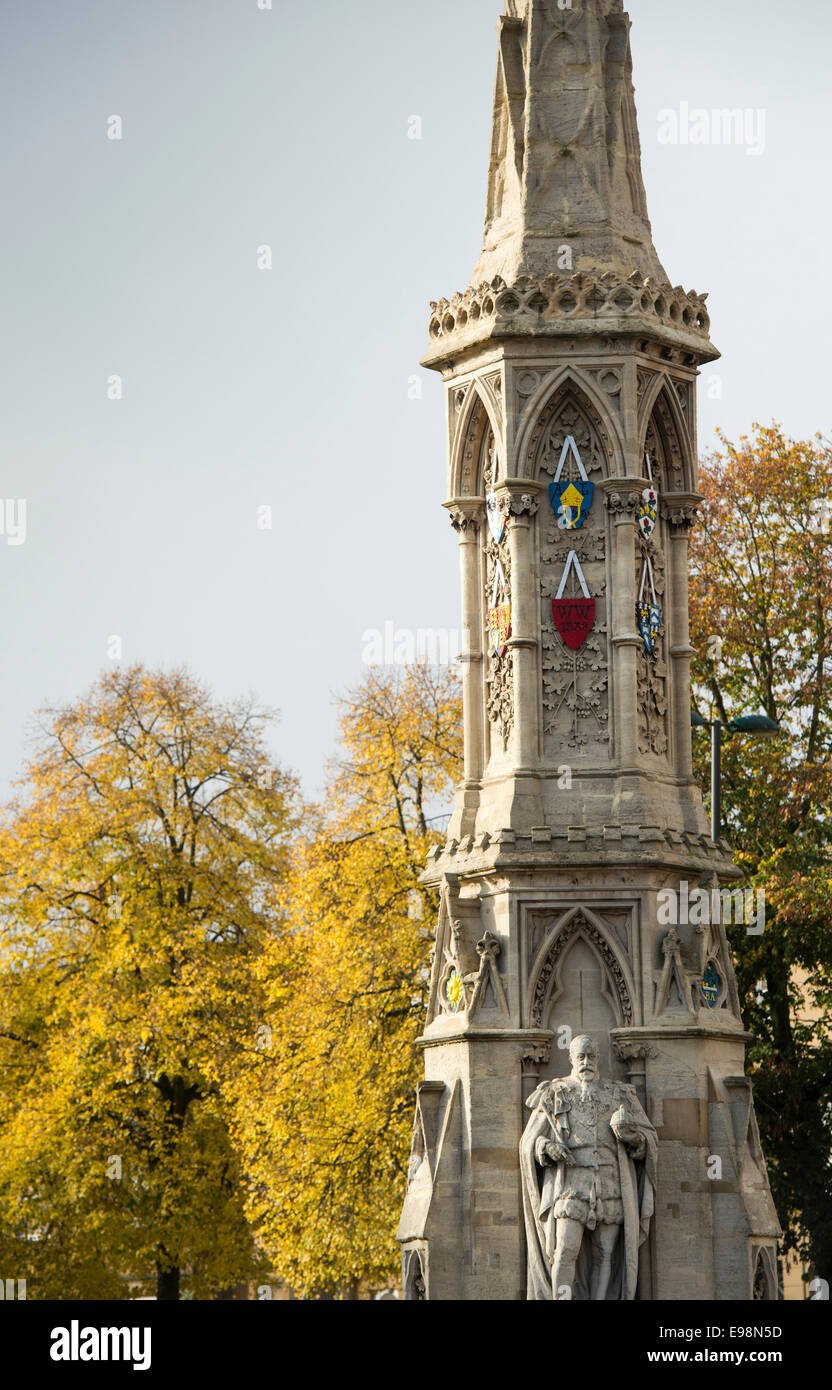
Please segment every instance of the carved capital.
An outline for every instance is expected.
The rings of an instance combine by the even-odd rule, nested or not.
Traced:
[[[665,514],[671,526],[677,533],[687,535],[700,522],[700,508],[695,505],[675,508],[668,508]]]
[[[547,1065],[550,1059],[551,1051],[551,1044],[533,1044],[525,1047],[521,1055],[521,1059],[525,1067],[534,1068],[541,1066]]]
[[[622,1062],[645,1061],[658,1057],[658,1051],[651,1043],[621,1040],[613,1040],[613,1047],[616,1054]]]
[[[456,533],[461,536],[475,536],[479,527],[479,517],[477,511],[473,509],[454,507],[449,513],[451,524]]]
[[[612,492],[607,495],[607,507],[610,513],[617,519],[635,521],[636,514],[642,499],[638,492],[630,492],[626,493]]]
[[[540,504],[538,498],[528,493],[518,495],[506,492],[498,493],[501,513],[506,517],[513,516],[518,517],[527,516],[531,517],[537,514]]]

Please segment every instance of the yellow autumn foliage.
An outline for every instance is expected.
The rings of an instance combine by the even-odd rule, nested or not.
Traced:
[[[304,1297],[390,1283],[399,1268],[395,1233],[406,1180],[415,1085],[422,1073],[422,1058],[414,1044],[423,1023],[429,959],[437,901],[418,881],[429,850],[439,837],[430,817],[445,808],[461,773],[462,729],[459,683],[452,674],[417,665],[394,673],[374,673],[342,703],[342,761],[333,769],[324,805],[310,810],[293,858],[290,916],[294,952],[294,991],[271,1001],[275,1023],[269,1048],[239,1074],[235,1131],[250,1180],[249,1214],[278,1276]],[[264,990],[281,975],[269,964],[268,949],[263,958]]]

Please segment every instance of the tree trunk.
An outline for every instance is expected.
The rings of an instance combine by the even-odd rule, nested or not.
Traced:
[[[164,1268],[157,1262],[157,1301],[180,1301],[180,1267]]]

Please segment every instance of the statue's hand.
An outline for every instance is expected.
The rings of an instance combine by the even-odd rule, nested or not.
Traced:
[[[612,1123],[611,1127],[616,1136],[628,1149],[634,1158],[642,1158],[646,1150],[646,1140],[640,1128],[633,1123]]]
[[[569,1156],[560,1144],[555,1140],[542,1137],[537,1141],[536,1150],[536,1155],[538,1163],[543,1166],[548,1162],[556,1163],[569,1161]]]

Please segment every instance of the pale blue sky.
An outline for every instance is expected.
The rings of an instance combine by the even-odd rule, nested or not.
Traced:
[[[107,663],[107,637],[121,635],[125,660],[188,665],[224,696],[253,689],[284,712],[274,747],[315,792],[335,736],[332,693],[359,680],[365,629],[458,627],[457,548],[444,511],[443,417],[439,382],[423,371],[423,399],[408,399],[408,382],[427,343],[427,301],[466,287],[481,245],[499,0],[275,0],[270,12],[250,0],[0,0],[0,97],[4,359],[0,382],[0,498],[27,498],[27,544],[1,547],[0,788],[20,765],[28,717],[38,704],[77,696]],[[647,195],[658,250],[673,283],[708,291],[724,398],[700,404],[703,442],[720,423],[733,436],[775,416],[795,435],[829,430],[827,278],[832,5],[825,0],[629,0]],[[766,150],[660,145],[658,112],[684,103],[765,111]],[[257,531],[257,508],[274,507],[274,530]],[[274,270],[257,270],[257,247],[272,245]],[[124,399],[107,400],[107,378],[122,375]],[[106,139],[110,115],[123,117],[123,140]],[[422,117],[423,140],[408,140],[409,116]]]

